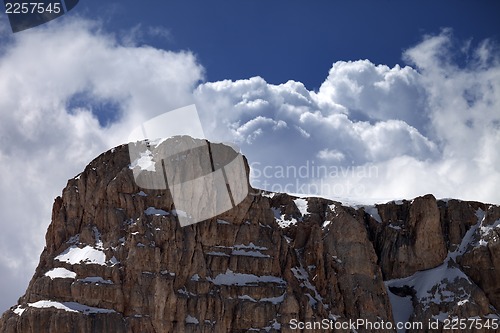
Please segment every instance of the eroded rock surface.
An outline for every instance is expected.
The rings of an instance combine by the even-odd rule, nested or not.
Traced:
[[[394,202],[372,206],[350,206],[320,198],[299,198],[285,194],[261,192],[254,189],[235,208],[205,221],[181,228],[171,195],[167,190],[148,190],[137,187],[131,168],[128,146],[124,145],[102,154],[89,164],[81,174],[71,180],[54,203],[52,221],[46,233],[46,246],[40,258],[40,262],[24,296],[0,319],[0,332],[18,333],[63,332],[292,332],[293,320],[304,322],[327,320],[339,324],[361,318],[371,322],[420,321],[443,321],[447,318],[477,318],[499,322],[500,292],[500,207],[491,205],[454,200],[438,201],[430,194],[410,201]],[[174,138],[161,143],[158,149],[175,143]],[[496,330],[483,328],[470,331],[491,332]],[[357,332],[371,331],[358,326]],[[307,332],[323,332],[319,327]],[[240,180],[248,186],[248,177]]]

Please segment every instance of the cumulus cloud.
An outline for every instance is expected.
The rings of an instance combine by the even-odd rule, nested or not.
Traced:
[[[195,92],[197,102],[211,128],[208,134],[227,141],[237,140],[254,166],[253,184],[267,189],[286,190],[365,201],[377,201],[433,193],[439,197],[451,197],[499,203],[500,198],[494,186],[500,179],[500,156],[496,147],[500,144],[500,64],[498,46],[491,41],[483,41],[475,46],[469,41],[455,41],[451,30],[444,30],[436,35],[425,36],[419,44],[405,51],[403,57],[408,67],[376,65],[367,60],[334,63],[326,79],[318,91],[310,91],[299,82],[290,81],[280,85],[273,85],[258,77],[245,80],[206,83],[199,86]],[[252,133],[245,130],[258,119],[260,124]],[[270,125],[281,121],[288,125],[277,130]],[[223,119],[224,126],[216,126],[214,119]],[[297,177],[297,170],[302,167],[304,177]],[[226,126],[237,130],[232,132],[225,130]]]
[[[341,61],[334,63],[327,78],[315,96],[325,110],[331,105],[341,105],[349,115],[351,119],[372,122],[394,119],[400,119],[422,131],[421,126],[427,115],[424,90],[420,81],[420,76],[416,70],[407,66],[402,68],[398,65],[392,68],[385,65],[376,65],[367,60],[345,62]]]
[[[0,308],[4,309],[13,304],[26,288],[44,244],[44,235],[51,217],[51,206],[55,197],[60,194],[68,179],[79,173],[97,155],[113,146],[126,142],[131,129],[145,120],[162,113],[193,102],[192,90],[203,77],[203,70],[190,52],[170,52],[133,44],[130,38],[126,45],[102,31],[98,23],[84,20],[62,21],[14,35],[3,33],[0,55],[0,177],[0,210],[2,225],[0,237],[0,269],[2,276]]]

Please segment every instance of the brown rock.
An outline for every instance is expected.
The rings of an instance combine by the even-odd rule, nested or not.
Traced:
[[[478,224],[476,214],[480,204],[455,201],[438,202],[430,195],[399,203],[376,205],[382,221],[370,215],[367,208],[347,207],[337,202],[319,198],[297,198],[286,194],[260,193],[254,189],[235,207],[203,222],[180,227],[171,193],[167,190],[148,190],[137,187],[130,165],[128,146],[120,146],[97,157],[80,175],[69,181],[61,196],[55,199],[51,223],[46,234],[46,246],[40,258],[40,262],[24,296],[0,318],[0,332],[18,333],[65,332],[243,332],[250,331],[293,332],[294,322],[310,322],[347,323],[351,320],[364,319],[374,322],[393,322],[393,309],[389,300],[396,293],[413,301],[412,321],[427,320],[443,312],[465,317],[498,315],[492,304],[498,306],[499,285],[498,274],[499,261],[497,220],[500,214],[496,206],[489,207],[483,225]],[[425,290],[418,290],[418,276],[438,271],[459,273],[460,279],[450,281],[439,278]],[[181,145],[192,138],[171,138],[159,146]],[[406,287],[397,285],[401,280],[382,281],[401,277],[415,278]],[[229,150],[213,160],[224,161],[233,158]],[[449,297],[438,304],[433,302],[436,295]],[[447,256],[447,249],[465,251]],[[140,176],[151,180],[154,175],[146,172]],[[470,301],[459,305],[466,292]],[[314,327],[309,332],[323,332],[322,328]],[[244,177],[239,184],[248,185],[248,178]],[[482,241],[488,241],[488,246],[475,246]],[[370,331],[360,326],[358,332]],[[450,267],[439,266],[444,262]],[[161,158],[161,150],[155,158]]]
[[[369,223],[379,257],[381,269],[386,279],[391,279],[409,276],[417,271],[435,267],[442,263],[446,255],[447,251],[441,226],[439,210],[435,199],[431,194],[416,198],[411,202],[405,201],[399,204],[394,202],[377,206],[381,219],[381,223],[373,222]]]

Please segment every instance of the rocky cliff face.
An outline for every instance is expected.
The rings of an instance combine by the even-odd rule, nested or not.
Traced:
[[[61,196],[55,199],[52,221],[46,235],[46,246],[40,258],[40,262],[24,296],[0,319],[0,332],[18,333],[67,332],[290,332],[304,325],[308,332],[323,332],[327,328],[345,332],[394,331],[397,322],[422,323],[422,327],[407,331],[430,331],[430,323],[440,324],[434,332],[442,332],[448,318],[466,319],[474,327],[455,331],[488,332],[498,331],[500,302],[500,207],[476,202],[436,200],[432,195],[372,206],[347,206],[335,201],[318,198],[299,198],[285,194],[252,191],[235,208],[208,220],[181,228],[170,191],[141,189],[136,184],[130,165],[128,146],[124,145],[102,154],[89,164],[81,174],[69,181]],[[160,144],[159,149],[175,143],[172,138]]]

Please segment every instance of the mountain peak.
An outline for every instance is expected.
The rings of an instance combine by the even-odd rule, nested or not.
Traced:
[[[300,323],[322,322],[325,326],[315,329],[345,328],[345,324],[362,318],[365,322],[356,328],[358,332],[368,331],[367,323],[391,323],[394,332],[397,322],[438,322],[442,330],[445,319],[453,317],[498,321],[500,302],[500,271],[499,243],[500,207],[481,203],[454,200],[442,201],[428,195],[401,202],[351,207],[324,198],[296,196],[255,190],[248,183],[248,162],[230,146],[184,137],[119,146],[102,154],[90,163],[81,174],[71,180],[54,203],[51,223],[46,233],[46,245],[35,273],[24,296],[0,319],[0,332],[245,332],[249,331],[274,332],[299,328]],[[192,181],[209,176],[221,169],[223,182],[218,191],[198,192]],[[190,153],[172,172],[171,161],[179,158],[188,146]],[[162,171],[166,187],[157,186],[156,170]],[[180,191],[171,186],[189,183]],[[202,148],[195,151],[186,142]],[[222,197],[226,201],[210,206]],[[227,168],[233,162],[237,167]]]

